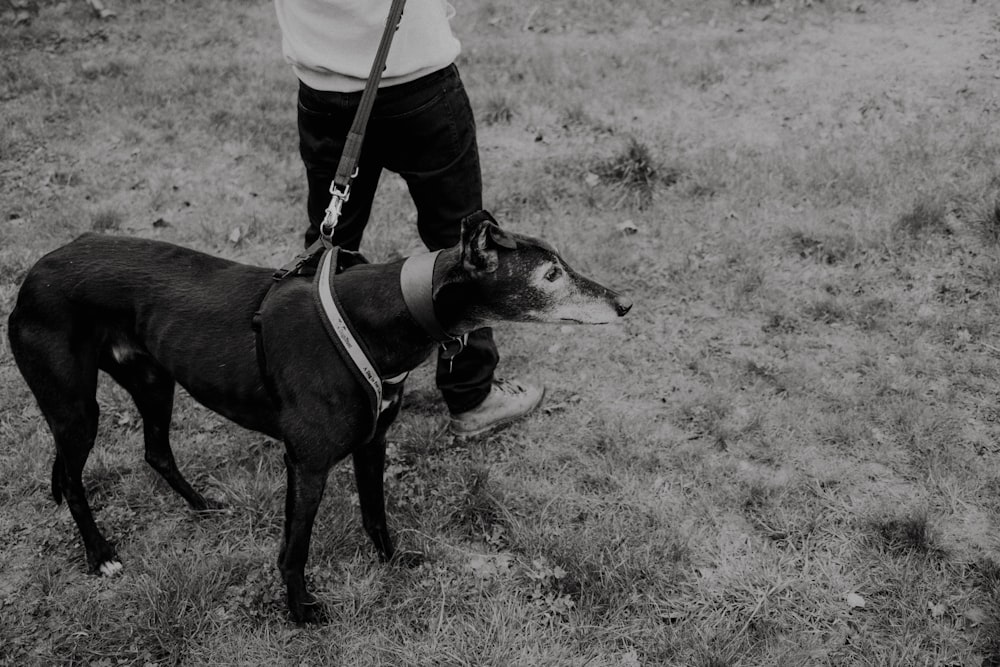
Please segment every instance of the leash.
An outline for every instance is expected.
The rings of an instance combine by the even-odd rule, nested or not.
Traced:
[[[396,385],[406,379],[406,373],[384,381],[373,365],[362,343],[343,314],[334,285],[339,250],[332,240],[344,204],[349,198],[352,181],[356,176],[365,133],[394,34],[398,28],[406,0],[393,0],[374,61],[330,186],[331,199],[319,228],[319,239],[274,273],[272,286],[288,277],[300,274],[306,266],[320,262],[316,275],[314,295],[326,331],[364,389],[369,401],[373,418],[369,438],[374,435],[379,415],[383,408],[383,384]],[[411,256],[405,261],[401,270],[400,283],[405,305],[413,318],[441,348],[441,357],[450,363],[467,345],[467,335],[453,336],[442,328],[433,310],[433,270],[440,251]],[[268,371],[261,330],[261,314],[271,293],[269,288],[252,320],[258,364],[266,390],[274,403],[280,403],[276,388]]]
[[[343,150],[334,179],[330,187],[331,201],[326,211],[324,220],[320,226],[320,237],[331,241],[343,204],[349,199],[351,182],[357,174],[357,167],[366,128],[376,96],[378,85],[384,70],[393,36],[399,25],[402,16],[405,0],[393,0],[388,18],[363,93]]]
[[[274,279],[278,281],[298,273],[324,250],[333,246],[332,240],[344,203],[349,199],[352,182],[358,172],[358,164],[367,126],[376,97],[379,83],[386,64],[392,40],[402,17],[405,0],[392,0],[392,4],[369,75],[337,166],[334,178],[329,187],[331,199],[319,228],[319,238],[305,250],[275,272]]]
[[[351,184],[358,171],[358,163],[366,129],[377,94],[378,86],[385,68],[391,43],[402,17],[405,0],[393,0],[371,69],[343,149],[334,178],[330,186],[331,199],[320,226],[319,238],[304,251],[274,272],[272,286],[288,277],[300,274],[305,267],[315,263],[325,249],[334,249],[332,240],[343,206],[350,196]],[[272,290],[268,289],[252,319],[251,325],[255,333],[255,347],[258,364],[266,391],[274,404],[279,405],[279,398],[268,370],[261,332],[261,314]],[[376,404],[376,415],[381,406],[381,393]],[[333,256],[334,269],[332,273],[336,273],[336,257]]]

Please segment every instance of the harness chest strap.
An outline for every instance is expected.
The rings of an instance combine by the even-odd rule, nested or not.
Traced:
[[[335,336],[364,379],[371,388],[375,395],[374,405],[380,406],[382,398],[382,385],[380,377],[366,355],[361,349],[357,340],[340,311],[339,305],[336,300],[331,282],[331,267],[335,262],[336,251],[328,251],[321,261],[320,273],[318,277],[318,293],[321,306],[326,319]]]
[[[325,327],[338,350],[348,363],[368,394],[373,416],[373,429],[378,416],[387,406],[383,399],[383,384],[392,385],[399,384],[407,377],[407,373],[383,380],[375,368],[357,336],[343,314],[332,281],[337,260],[337,249],[333,248],[323,255],[315,283],[316,287],[315,292]]]
[[[333,277],[336,272],[338,248],[332,247],[322,255],[314,283],[313,295],[325,330],[368,396],[373,417],[371,434],[374,434],[378,416],[389,404],[383,400],[383,385],[398,385],[406,379],[407,373],[383,380],[372,363],[362,343],[343,314],[334,286]],[[400,285],[406,307],[416,321],[430,337],[441,345],[443,358],[450,359],[464,348],[464,337],[451,336],[440,325],[433,310],[433,268],[440,251],[412,256],[404,262],[400,276]],[[266,388],[272,399],[277,400],[277,394],[268,372],[261,332],[261,314],[267,299],[267,294],[253,320],[258,361]]]

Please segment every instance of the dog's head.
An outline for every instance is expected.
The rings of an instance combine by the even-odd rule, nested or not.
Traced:
[[[461,234],[461,263],[463,272],[476,287],[477,296],[472,314],[481,320],[526,321],[553,323],[566,322],[593,324],[609,323],[626,314],[632,306],[632,301],[572,270],[551,245],[540,239],[503,231],[489,212],[480,211],[463,220]]]

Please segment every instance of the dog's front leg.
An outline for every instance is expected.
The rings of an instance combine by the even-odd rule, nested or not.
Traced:
[[[410,567],[420,564],[421,558],[418,554],[407,552],[397,553],[393,547],[386,520],[384,489],[384,477],[386,446],[386,433],[398,415],[401,406],[403,386],[400,382],[388,388],[385,395],[389,405],[379,414],[376,431],[372,440],[359,446],[353,451],[352,456],[362,518],[363,527],[376,547],[380,561],[386,562],[394,559]]]
[[[299,623],[318,623],[325,619],[322,606],[306,588],[304,577],[304,568],[307,561],[313,523],[324,492],[328,474],[328,467],[306,465],[286,454],[287,482],[284,541],[279,556],[279,567],[286,585],[288,606],[293,620]]]
[[[388,529],[385,512],[383,479],[386,447],[384,430],[380,429],[372,441],[358,447],[353,453],[353,462],[363,526],[376,548],[380,560],[387,561],[393,557],[394,551]]]

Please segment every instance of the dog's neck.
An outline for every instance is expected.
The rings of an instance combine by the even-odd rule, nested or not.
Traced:
[[[434,312],[443,330],[453,336],[461,336],[485,325],[482,314],[476,312],[476,307],[482,300],[475,282],[471,280],[463,265],[461,246],[458,246],[442,251],[434,269],[432,287]]]
[[[384,265],[360,265],[349,269],[335,278],[338,297],[347,317],[368,348],[372,361],[384,378],[413,370],[429,356],[438,344],[412,316],[403,301],[399,284],[402,261]],[[451,335],[460,336],[482,326],[478,318],[471,314],[470,304],[476,303],[476,288],[462,269],[461,247],[443,250],[433,270],[434,312],[442,328]]]

